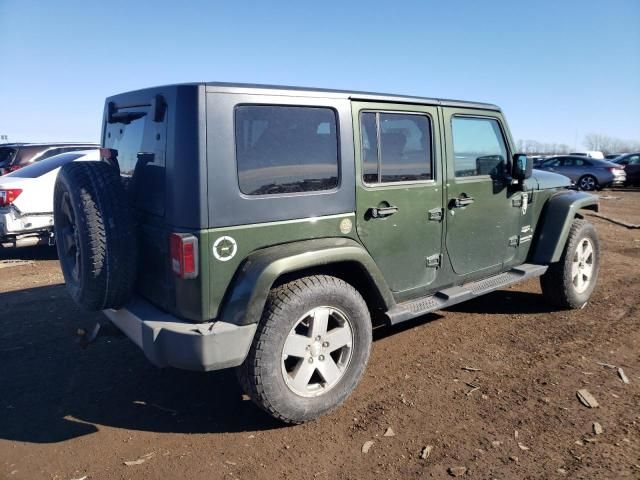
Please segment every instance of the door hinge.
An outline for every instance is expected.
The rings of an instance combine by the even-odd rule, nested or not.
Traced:
[[[426,266],[429,268],[439,268],[441,264],[441,255],[439,254],[435,254],[426,258]]]
[[[428,211],[428,220],[431,221],[435,221],[439,222],[442,221],[443,217],[443,209],[441,208],[435,208]]]
[[[519,243],[517,234],[513,236],[509,237],[509,246],[518,246]]]
[[[523,199],[521,195],[518,195],[518,197],[512,199],[512,206],[515,207],[519,208],[523,206]]]

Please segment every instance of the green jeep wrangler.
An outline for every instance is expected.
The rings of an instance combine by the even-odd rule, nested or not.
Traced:
[[[285,422],[298,423],[313,419],[337,407],[353,391],[364,372],[372,343],[372,326],[406,321],[533,277],[540,277],[544,297],[560,308],[583,308],[594,289],[599,268],[599,241],[593,226],[583,219],[578,210],[599,208],[595,196],[570,189],[569,178],[532,169],[531,159],[514,152],[514,145],[501,109],[491,104],[355,92],[237,84],[201,83],[150,88],[107,98],[103,118],[101,162],[74,162],[63,167],[55,186],[55,236],[62,269],[71,297],[84,308],[103,311],[110,320],[139,346],[154,365],[204,371],[236,367],[245,392],[268,413]]]

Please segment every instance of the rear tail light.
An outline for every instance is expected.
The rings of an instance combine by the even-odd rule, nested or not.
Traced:
[[[172,233],[170,236],[170,250],[172,269],[175,275],[184,279],[192,279],[198,277],[198,239],[194,235],[181,233]]]
[[[620,167],[608,167],[608,170],[613,174],[620,174],[624,171],[624,167],[622,166]]]
[[[0,192],[0,207],[4,207],[9,205],[13,203],[22,192],[22,189],[2,189]]]

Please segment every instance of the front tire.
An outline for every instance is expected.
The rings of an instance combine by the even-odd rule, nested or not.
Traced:
[[[600,248],[598,236],[592,224],[583,219],[575,219],[572,224],[564,250],[559,262],[550,265],[547,271],[540,279],[543,295],[553,304],[562,308],[576,309],[584,307],[595,289],[600,263]]]
[[[272,289],[247,359],[238,369],[238,375],[244,390],[258,406],[274,417],[287,423],[303,423],[325,414],[339,406],[353,391],[361,378],[368,360],[372,337],[371,319],[363,298],[354,287],[335,277],[320,275],[301,278]]]

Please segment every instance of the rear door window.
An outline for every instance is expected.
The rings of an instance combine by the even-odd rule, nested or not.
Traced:
[[[407,182],[433,180],[431,124],[428,116],[421,114],[369,112],[362,112],[361,117],[361,124],[363,171],[363,181],[368,184]]]
[[[242,105],[235,108],[235,138],[238,179],[240,191],[247,195],[263,195],[307,192],[337,189],[339,176],[338,157],[337,122],[335,111],[330,108],[268,105]]]
[[[499,123],[496,119],[475,117],[453,117],[452,121],[453,143],[455,159],[455,176],[459,177],[485,175],[500,176],[506,167],[507,149]]]

